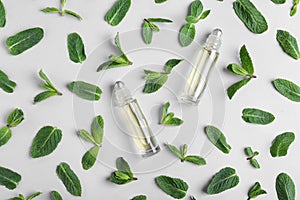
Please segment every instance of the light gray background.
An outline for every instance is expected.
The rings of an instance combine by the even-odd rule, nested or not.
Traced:
[[[282,52],[275,39],[277,29],[288,29],[295,37],[300,38],[299,13],[293,18],[289,17],[289,12],[292,2],[288,1],[285,5],[278,6],[269,1],[254,1],[255,5],[260,9],[268,21],[269,29],[264,34],[256,35],[248,31],[234,13],[231,1],[220,2],[213,0],[203,0],[204,7],[213,10],[207,20],[198,22],[196,41],[202,43],[208,33],[215,27],[220,27],[224,33],[221,54],[208,89],[199,107],[188,107],[177,103],[181,75],[186,74],[199,46],[197,43],[182,49],[177,41],[177,32],[184,23],[190,1],[171,0],[158,6],[152,0],[134,1],[126,17],[118,27],[112,27],[103,20],[105,14],[115,1],[88,0],[84,1],[68,1],[66,7],[79,13],[84,18],[81,22],[69,17],[62,17],[55,14],[44,14],[38,10],[48,6],[59,6],[59,1],[33,0],[3,0],[7,13],[7,26],[0,30],[1,46],[0,51],[1,59],[0,68],[8,74],[18,85],[13,94],[7,94],[0,90],[0,124],[5,125],[6,118],[10,111],[16,107],[22,108],[25,114],[24,122],[12,130],[13,136],[9,142],[0,148],[0,165],[14,170],[22,174],[22,180],[17,188],[12,191],[0,186],[0,199],[8,199],[20,193],[28,195],[39,190],[44,194],[36,199],[49,199],[49,191],[56,189],[67,199],[83,199],[87,200],[102,199],[128,199],[138,194],[146,194],[150,199],[172,199],[156,187],[154,177],[163,174],[184,179],[190,186],[189,193],[200,199],[220,199],[225,200],[246,199],[248,189],[258,180],[269,195],[261,196],[262,200],[276,199],[275,186],[275,178],[281,172],[286,172],[292,176],[296,184],[300,183],[299,164],[299,142],[298,138],[300,113],[298,105],[279,95],[273,88],[271,81],[279,77],[291,80],[299,84],[299,62],[292,59]],[[189,153],[205,156],[208,162],[206,166],[200,167],[187,163],[181,163],[165,150],[155,157],[145,161],[132,153],[132,146],[118,127],[110,107],[111,85],[118,79],[128,80],[128,85],[138,98],[153,129],[161,143],[169,142],[179,146],[184,142],[190,144]],[[99,161],[90,171],[85,171],[81,168],[80,159],[90,145],[78,138],[75,131],[81,128],[89,129],[93,116],[102,114],[105,119],[105,140],[99,155]],[[225,89],[240,79],[223,70],[229,62],[238,62],[237,53],[242,44],[246,44],[254,62],[257,79],[252,81],[230,101],[225,95]],[[171,57],[181,57],[187,60],[173,72],[165,88],[157,94],[146,96],[141,91],[144,83],[142,69],[161,70],[163,63]],[[39,129],[46,125],[58,126],[63,132],[63,140],[52,155],[38,159],[31,159],[28,153],[34,136]],[[37,26],[44,27],[45,37],[37,46],[18,56],[11,56],[5,47],[5,38],[22,30]],[[225,166],[235,167],[240,178],[240,184],[235,188],[219,195],[209,196],[201,191],[215,173]],[[95,73],[97,65],[106,60],[107,56],[116,51],[111,43],[116,31],[120,32],[124,50],[129,52],[134,63],[132,67],[101,73]],[[101,100],[95,103],[87,102],[72,95],[65,86],[68,82],[78,79],[98,83],[103,91]],[[55,173],[56,166],[63,161],[68,162],[81,179],[83,194],[81,198],[73,197],[67,192]],[[138,181],[124,186],[117,186],[105,180],[113,170],[115,159],[119,156],[124,156],[130,163],[133,171],[137,172]],[[168,17],[175,23],[160,26],[163,31],[154,35],[152,47],[158,50],[153,50],[143,43],[139,32],[144,17]],[[225,155],[217,150],[210,151],[212,147],[208,144],[202,128],[211,123],[221,128],[233,148],[230,155]],[[67,34],[76,31],[81,35],[85,44],[88,60],[82,65],[72,63],[68,57],[66,42]],[[63,93],[63,97],[55,97],[36,105],[32,105],[33,97],[42,90],[39,87],[40,81],[37,74],[41,67]],[[294,131],[297,139],[291,147],[287,157],[274,159],[270,156],[269,149],[272,139],[283,131]],[[258,126],[244,123],[240,118],[241,112],[244,107],[256,107],[270,111],[277,117],[273,124],[265,126]],[[185,124],[179,128],[165,128],[157,125],[159,107],[167,100],[171,101],[171,110],[184,118]],[[248,145],[260,151],[259,162],[263,168],[257,170],[252,168],[246,160],[243,150]]]

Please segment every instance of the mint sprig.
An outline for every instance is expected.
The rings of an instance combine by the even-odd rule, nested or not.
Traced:
[[[40,192],[37,192],[33,194],[27,198],[26,198],[21,194],[19,194],[19,197],[10,198],[9,200],[31,200],[43,193]]]
[[[62,16],[64,16],[66,14],[74,17],[80,20],[82,20],[82,17],[78,14],[75,12],[64,8],[66,3],[66,0],[61,0],[61,7],[59,8],[51,7],[47,7],[41,10],[42,12],[47,13],[58,13]]]
[[[185,122],[181,119],[176,117],[174,117],[174,113],[173,112],[169,113],[168,112],[168,111],[170,104],[168,101],[167,103],[165,103],[162,109],[161,119],[160,120],[160,124],[171,126],[179,126]]]
[[[111,182],[119,185],[126,184],[137,180],[136,176],[135,178],[134,176],[129,166],[129,165],[126,160],[123,159],[125,158],[120,157],[118,159],[117,157],[116,164],[117,170],[112,173],[109,179]]]
[[[251,147],[246,147],[245,150],[246,155],[248,156],[247,160],[249,160],[251,165],[255,168],[259,169],[260,167],[260,163],[259,165],[258,161],[254,158],[259,155],[259,152],[258,151],[254,151],[254,153]]]
[[[160,31],[159,27],[155,24],[154,23],[154,22],[165,23],[172,23],[173,21],[169,19],[161,18],[147,18],[146,20],[145,18],[142,27],[142,33],[143,39],[146,44],[150,44],[152,42],[153,32],[158,32]]]

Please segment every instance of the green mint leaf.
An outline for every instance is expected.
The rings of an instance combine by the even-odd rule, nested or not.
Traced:
[[[92,134],[93,137],[97,145],[101,145],[103,140],[104,125],[104,121],[102,117],[102,116],[98,115],[100,116],[96,116],[93,121],[91,126]]]
[[[231,99],[232,99],[236,92],[241,88],[247,84],[251,79],[252,78],[247,78],[245,79],[244,79],[230,86],[227,90],[227,94],[230,100]]]
[[[197,18],[193,16],[187,16],[185,19],[187,23],[195,24],[196,23],[201,19],[199,18]]]
[[[260,166],[257,160],[253,158],[255,157],[260,154],[258,153],[260,152],[255,151],[254,153],[251,147],[246,147],[245,150],[246,155],[248,156],[247,160],[249,160],[251,165],[255,168],[258,168],[259,170]]]
[[[283,4],[287,1],[285,0],[271,0],[273,3],[278,4]]]
[[[294,197],[296,196],[295,185],[293,181],[289,175],[285,173],[281,173],[277,176],[276,181],[276,189],[278,200],[293,200],[297,199]]]
[[[199,18],[203,10],[203,6],[200,0],[196,0],[192,2],[190,6],[190,8],[189,15],[194,17]]]
[[[256,182],[250,189],[248,192],[248,200],[253,199],[261,195],[266,194],[267,194],[267,192],[261,188],[261,186],[259,182]]]
[[[288,152],[289,146],[294,142],[295,138],[295,134],[292,132],[286,132],[279,135],[273,140],[272,145],[270,149],[270,154],[271,152],[272,157],[279,157],[286,156]]]
[[[99,100],[102,93],[102,91],[99,87],[92,84],[81,81],[74,81],[68,84],[68,86],[69,90],[81,98],[86,99],[84,100],[97,101]]]
[[[97,144],[95,140],[91,134],[87,131],[83,129],[81,130],[80,131],[79,129],[78,134],[80,137],[88,142],[94,143],[96,146]]]
[[[282,30],[277,30],[276,38],[280,46],[285,53],[290,56],[296,60],[297,60],[300,58],[300,54],[296,38],[289,33],[289,32]]]
[[[139,195],[134,197],[130,200],[147,200],[147,197],[144,195]]]
[[[38,132],[34,138],[30,151],[31,157],[33,158],[37,158],[45,156],[50,154],[56,149],[62,138],[62,131],[59,129],[55,127],[50,126],[46,126],[42,128],[38,131]]]
[[[58,91],[50,80],[45,73],[41,70],[40,69],[39,74],[40,78],[43,79],[48,86],[48,87],[52,89],[52,91],[57,91],[55,92],[60,93]]]
[[[251,159],[250,162],[251,165],[255,168],[259,169],[260,167],[260,166],[257,160],[255,159]]]
[[[18,174],[18,173],[4,167],[1,167],[0,165],[0,185],[1,185],[5,187],[10,190],[12,190],[16,188],[18,184],[21,180],[21,175]]]
[[[182,59],[171,59],[167,61],[164,67],[165,72],[169,74],[170,72],[171,74],[172,69],[176,66],[182,61],[184,60]]]
[[[209,139],[212,143],[215,146],[221,151],[226,154],[229,154],[231,149],[231,146],[228,144],[224,135],[219,129],[213,126],[207,126],[205,129],[205,131]]]
[[[182,124],[183,124],[184,121],[178,118],[174,117],[174,113],[167,113],[168,111],[168,107],[169,109],[170,103],[168,102],[164,104],[162,111],[162,115],[160,121],[161,124],[173,126],[178,126]]]
[[[201,15],[199,19],[202,20],[206,18],[207,18],[211,11],[212,10],[205,10]]]
[[[120,171],[116,171],[112,173],[109,179],[111,182],[116,184],[121,185],[129,183],[135,180],[137,180],[136,178],[132,177],[130,177],[127,173]]]
[[[24,114],[22,110],[17,108],[15,109],[11,112],[7,118],[6,122],[7,121],[8,128],[9,127],[15,127],[21,123],[24,119]]]
[[[240,65],[236,64],[232,63],[234,64],[229,64],[227,67],[228,71],[229,71],[239,76],[243,76],[243,77],[248,75],[248,71],[247,71],[242,67]]]
[[[165,117],[166,117],[168,113],[168,109],[170,105],[170,103],[168,102],[166,103],[165,103],[162,110],[160,123],[163,123],[163,119],[165,119]]]
[[[161,31],[160,30],[158,26],[153,23],[149,23],[149,25],[152,31],[157,32]]]
[[[61,0],[61,6],[62,10],[63,10],[66,3],[66,0]]]
[[[242,66],[248,73],[249,75],[253,75],[254,71],[253,63],[248,51],[245,45],[243,45],[240,50],[239,55],[240,53],[240,58]]]
[[[84,154],[84,156],[83,156],[81,161],[83,169],[87,170],[91,169],[94,165],[97,159],[100,147],[99,146],[95,146],[93,147]]]
[[[125,60],[127,59],[123,57],[125,56],[120,56],[110,55],[109,58],[110,60],[117,63],[124,64],[128,65],[129,64],[127,60]]]
[[[291,100],[296,102],[300,102],[300,87],[294,83],[288,80],[278,78],[273,81],[273,84],[276,90],[281,94],[287,98]]]
[[[66,10],[62,11],[66,14],[67,14],[76,18],[80,20],[82,20],[82,17],[80,15],[73,11],[69,10]]]
[[[246,122],[256,124],[265,125],[270,123],[274,121],[275,118],[273,114],[270,113],[259,109],[253,108],[244,108],[242,112],[242,119]]]
[[[13,93],[15,86],[16,88],[16,84],[15,82],[10,80],[6,74],[1,70],[0,71],[0,88],[4,91],[8,93]]]
[[[15,35],[11,36],[7,38],[6,43],[7,47],[10,52],[11,55],[18,55],[31,48],[40,42],[44,36],[44,32],[42,28],[37,27],[35,28],[31,28],[20,32]]]
[[[181,148],[181,152],[182,156],[186,156],[187,152],[187,148],[188,148],[187,144],[184,144]]]
[[[191,44],[195,37],[196,32],[195,25],[192,23],[188,23],[184,25],[180,30],[179,38],[180,42],[180,44],[184,47],[185,47]]]
[[[62,196],[56,191],[52,191],[51,194],[51,196],[52,200],[63,200]]]
[[[185,197],[187,193],[189,187],[187,183],[184,181],[178,178],[174,178],[167,176],[163,176],[163,175],[155,178],[156,183],[160,189],[164,191],[167,194],[171,196],[176,199],[181,199]]]
[[[49,98],[53,96],[56,96],[57,94],[56,92],[50,91],[46,91],[42,92],[38,94],[34,97],[34,104],[38,103]]]
[[[81,196],[82,192],[80,180],[67,163],[63,162],[57,166],[56,171],[57,175],[64,185],[67,191],[71,194],[75,196]]]
[[[41,11],[45,13],[61,13],[63,12],[59,9],[54,7],[47,7],[41,10]]]
[[[168,148],[172,153],[183,161],[184,159],[184,154],[183,156],[179,149],[174,146],[170,144],[166,144]]]
[[[142,27],[142,31],[143,39],[146,44],[150,44],[152,41],[153,33],[148,22],[144,21]]]
[[[168,78],[169,77],[165,74],[158,72],[156,72],[148,70],[144,70],[144,71],[146,75],[145,79],[146,81],[145,86],[143,90],[144,93],[153,93],[159,90],[166,82]]]
[[[132,64],[124,63],[119,63],[109,60],[111,61],[107,61],[103,63],[98,67],[97,72],[99,72],[99,71],[108,69],[122,67],[127,66],[133,64],[131,63]]]
[[[26,200],[31,200],[40,195],[41,194],[43,194],[41,192],[37,192],[33,194]]]
[[[250,31],[257,34],[260,34],[264,32],[268,29],[268,25],[266,20],[262,14],[261,13],[250,0],[237,0],[233,3],[233,7],[236,14],[239,18]]]
[[[175,126],[179,126],[185,122],[181,119],[176,117],[172,117],[171,119],[168,119],[163,122],[164,125]]]
[[[5,8],[1,0],[0,1],[0,27],[4,27],[6,24],[6,15]]]
[[[294,16],[296,14],[299,3],[299,0],[294,0],[293,3],[293,5],[290,11],[290,16]]]
[[[206,165],[206,160],[203,158],[199,156],[191,155],[187,156],[183,159],[186,161],[197,165]]]
[[[117,0],[110,10],[106,13],[105,17],[105,21],[109,24],[113,26],[115,26],[119,24],[123,19],[126,15],[131,5],[131,0]]]
[[[232,168],[228,167],[222,169],[217,173],[216,173],[210,182],[207,189],[207,193],[210,194],[217,194],[225,191],[234,187],[238,185],[239,182],[239,178],[236,173],[236,170]]]
[[[83,42],[79,34],[76,33],[72,33],[68,35],[67,41],[69,56],[70,60],[71,60],[76,63],[81,63],[86,60],[85,50]]]
[[[19,194],[19,197],[10,198],[9,200],[26,200],[24,196],[21,194]]]
[[[155,0],[155,3],[159,3],[158,4],[166,2],[168,0]]]
[[[147,20],[148,22],[152,22],[167,23],[172,23],[173,21],[169,19],[163,18],[148,18]]]
[[[114,40],[115,42],[115,44],[122,55],[128,60],[128,57],[127,59],[126,55],[122,49],[120,41],[119,32],[117,32],[117,33]]]
[[[9,127],[5,126],[1,128],[0,131],[0,147],[6,144],[10,139],[12,135],[11,129]]]
[[[246,155],[250,157],[250,158],[254,156],[254,155],[253,151],[251,147],[246,147],[245,150]]]
[[[127,174],[132,178],[133,178],[133,173],[132,173],[128,163],[127,162],[124,158],[120,157],[118,158],[117,158],[116,162],[116,166],[118,170],[123,172]]]

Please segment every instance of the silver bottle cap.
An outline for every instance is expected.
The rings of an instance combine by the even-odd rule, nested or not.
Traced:
[[[125,82],[119,81],[117,81],[114,86],[113,92],[112,94],[112,98],[114,106],[121,106],[125,104],[130,102],[132,99],[132,95],[129,90],[124,83]]]
[[[222,34],[223,34],[221,29],[217,28],[213,30],[209,35],[206,41],[205,46],[207,49],[218,50],[219,50],[220,47],[222,42],[221,40]]]

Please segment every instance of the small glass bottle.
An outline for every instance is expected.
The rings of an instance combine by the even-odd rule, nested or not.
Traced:
[[[189,76],[184,89],[184,93],[181,98],[184,102],[195,105],[198,105],[201,97],[205,90],[210,72],[212,68],[215,64],[218,58],[219,54],[219,49],[221,45],[221,41],[222,31],[219,29],[214,29],[210,34],[207,39],[204,46],[201,49],[197,57],[197,59]]]
[[[136,99],[134,99],[128,89],[122,81],[117,81],[114,86],[113,93],[113,97],[112,95],[114,105],[118,110],[126,124],[128,129],[132,136],[137,148],[143,157],[148,157],[157,153],[160,151],[160,148],[155,137],[154,136],[150,127]]]

